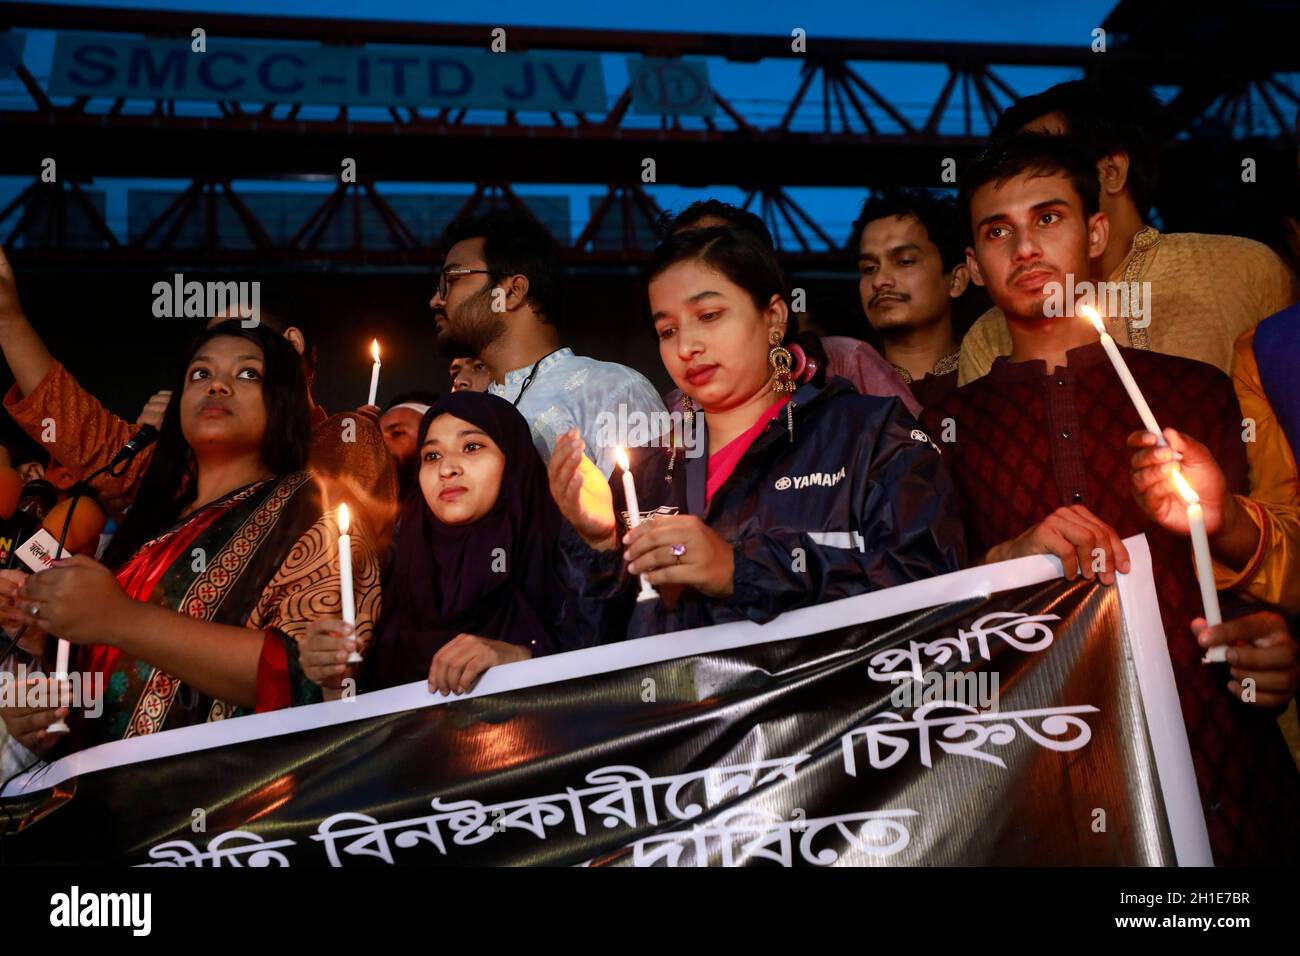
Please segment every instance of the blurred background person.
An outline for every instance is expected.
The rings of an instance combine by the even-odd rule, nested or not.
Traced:
[[[857,239],[860,302],[870,326],[883,342],[884,356],[923,408],[936,403],[956,388],[960,338],[954,326],[954,306],[969,289],[969,276],[955,201],[935,198],[925,190],[901,190],[875,195],[865,200],[853,229]]]
[[[458,357],[451,360],[449,368],[449,374],[452,381],[452,391],[468,390],[486,392],[491,381],[491,375],[485,364],[479,359],[468,357]]]

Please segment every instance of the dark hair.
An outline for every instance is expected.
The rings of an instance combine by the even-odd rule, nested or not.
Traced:
[[[316,339],[308,323],[294,319],[290,319],[282,313],[260,309],[258,321],[282,336],[291,328],[297,329],[303,337],[304,345],[302,360],[309,380],[314,374],[317,366],[318,354]]]
[[[439,394],[435,392],[426,390],[409,390],[397,394],[384,406],[384,413],[398,405],[406,403],[417,403],[431,406],[439,400]]]
[[[262,392],[266,410],[266,429],[261,448],[262,462],[274,473],[281,476],[305,468],[311,441],[311,427],[303,362],[294,347],[275,330],[263,324],[245,329],[238,320],[229,320],[205,330],[187,350],[160,427],[156,449],[144,473],[127,516],[103,556],[104,564],[115,569],[126,563],[142,545],[171,527],[196,494],[196,462],[181,430],[180,405],[186,382],[185,372],[194,356],[204,344],[220,336],[240,337],[259,346],[265,359]]]
[[[936,197],[930,190],[900,188],[871,195],[864,202],[853,226],[850,247],[855,255],[864,230],[871,222],[886,218],[911,216],[917,219],[925,229],[930,241],[938,248],[945,273],[965,263],[965,244],[963,231],[960,227],[956,204],[952,197]]]
[[[657,230],[661,240],[666,240],[673,234],[695,228],[700,221],[706,218],[719,218],[735,230],[749,235],[770,248],[774,248],[773,236],[759,215],[731,204],[711,198],[691,203],[675,215],[665,212],[658,219]]]
[[[654,251],[645,274],[646,285],[673,265],[685,261],[698,260],[746,291],[758,310],[766,310],[774,294],[789,302],[789,288],[773,249],[747,232],[727,227],[711,227],[703,229],[690,229],[670,235]],[[824,384],[828,360],[819,338],[811,333],[801,333],[797,315],[790,310],[782,345],[798,344],[819,366],[814,382]]]
[[[1149,87],[1113,77],[1095,77],[1058,84],[1040,93],[1019,99],[1002,113],[992,131],[992,138],[1005,138],[1020,130],[1029,123],[1048,114],[1058,113],[1065,119],[1068,135],[1075,139],[1094,162],[1113,153],[1125,153],[1129,159],[1127,186],[1140,214],[1145,217],[1153,201],[1158,179],[1159,150],[1167,134],[1165,111]]]
[[[558,247],[547,228],[537,219],[525,212],[498,208],[480,215],[463,217],[447,225],[442,237],[443,249],[447,250],[460,241],[477,238],[484,239],[484,259],[491,278],[498,280],[517,274],[526,276],[530,285],[526,297],[535,313],[554,325],[558,325],[562,309],[562,269]]]
[[[286,314],[278,310],[261,307],[258,312],[258,323],[266,326],[282,336],[291,328],[296,328],[302,336],[304,343],[302,358],[309,381],[316,371],[318,355],[315,337],[308,325],[301,321],[289,319]],[[221,321],[231,321],[232,316]]]
[[[1098,212],[1100,200],[1100,180],[1096,165],[1070,137],[1030,132],[1022,132],[1003,138],[990,140],[975,158],[967,164],[961,179],[958,200],[964,234],[973,244],[973,229],[971,221],[971,197],[978,188],[990,182],[1000,183],[1026,172],[1044,175],[1065,173],[1079,196],[1086,215],[1090,216]]]

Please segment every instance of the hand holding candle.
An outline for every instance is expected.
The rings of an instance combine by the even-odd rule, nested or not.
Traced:
[[[376,405],[378,385],[381,367],[379,343],[377,339],[373,339],[371,351],[373,357],[372,376],[371,374],[367,405]]]
[[[338,542],[338,549],[340,573],[341,611],[343,621],[349,625],[355,625],[355,606],[351,555],[350,520],[349,510],[346,504],[340,504],[338,511],[338,523],[340,531]],[[364,658],[354,649],[347,658],[347,663],[360,663]]]
[[[1190,535],[1206,620],[1212,625],[1221,622],[1212,557],[1233,566],[1244,566],[1258,547],[1258,529],[1228,489],[1227,480],[1208,447],[1171,428],[1167,432],[1167,446],[1155,446],[1149,433],[1135,431],[1127,441],[1134,453],[1131,460],[1133,493],[1144,513],[1162,527],[1176,534]],[[1223,661],[1224,647],[1213,647],[1206,657],[1206,661]],[[1215,541],[1212,555],[1210,540]]]
[[[639,526],[640,520],[639,504],[634,481],[630,472],[630,463],[625,450],[621,447],[615,449],[615,458],[622,472],[622,479],[628,515],[629,528],[635,528]],[[640,591],[636,600],[641,601],[656,599],[660,596],[653,586],[649,583],[644,575],[640,575]]]

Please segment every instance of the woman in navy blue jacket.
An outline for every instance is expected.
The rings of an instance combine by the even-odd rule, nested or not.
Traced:
[[[965,560],[964,538],[949,477],[939,452],[898,399],[861,396],[842,377],[825,381],[814,357],[800,349],[781,270],[769,250],[724,227],[679,233],[658,247],[649,270],[648,295],[664,367],[684,394],[685,413],[698,437],[694,447],[633,448],[631,464],[643,523],[630,530],[620,471],[607,482],[588,464],[576,432],[559,439],[547,468],[552,494],[573,530],[561,537],[562,571],[599,643],[744,619],[764,622],[785,611],[957,570]],[[638,575],[643,573],[661,594],[659,601],[636,601]]]

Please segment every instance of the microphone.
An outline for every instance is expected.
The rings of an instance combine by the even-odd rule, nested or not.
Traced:
[[[23,485],[17,509],[17,513],[33,516],[36,521],[42,520],[58,500],[58,490],[49,482],[43,479],[31,479]]]
[[[142,451],[157,441],[159,434],[158,430],[154,425],[145,424],[137,431],[116,454],[108,465],[108,471],[125,464],[133,459]]]
[[[36,532],[14,551],[14,556],[35,573],[51,566],[59,550],[59,540],[63,540],[62,557],[85,552],[93,554],[101,533],[107,523],[107,514],[92,497],[74,496],[55,505],[44,518]]]

